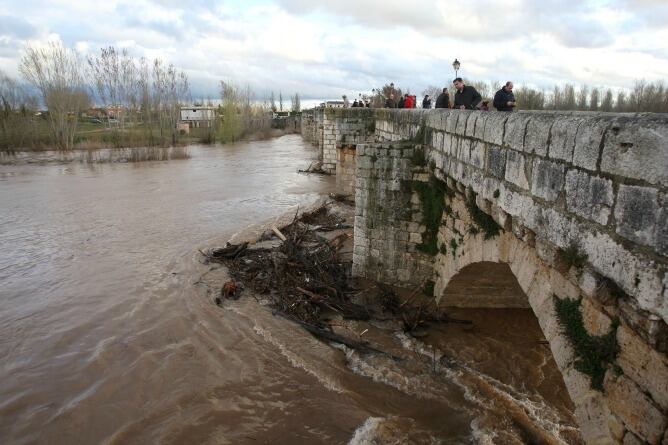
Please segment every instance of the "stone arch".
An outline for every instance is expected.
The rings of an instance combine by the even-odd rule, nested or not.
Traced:
[[[454,252],[441,253],[437,257],[435,271],[437,276],[434,293],[440,303],[448,303],[441,301],[445,290],[452,278],[466,267],[477,263],[490,262],[507,264],[528,300],[528,304],[536,316],[547,341],[575,408],[575,414],[584,440],[589,444],[613,442],[608,421],[610,417],[610,412],[602,394],[591,389],[589,378],[574,369],[573,364],[575,360],[574,352],[568,340],[560,328],[554,305],[554,295],[564,298],[580,298],[580,290],[553,268],[543,262],[539,257],[534,247],[519,239],[511,232],[506,232],[485,241],[483,234],[467,234]]]

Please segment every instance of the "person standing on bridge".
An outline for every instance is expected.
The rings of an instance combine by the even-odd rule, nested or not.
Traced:
[[[454,104],[455,108],[463,110],[467,109],[470,110],[474,110],[478,104],[482,101],[482,97],[473,86],[466,86],[461,78],[456,78],[453,82],[456,89]]]
[[[449,95],[448,90],[447,88],[443,88],[442,93],[440,93],[436,100],[435,107],[436,108],[450,108],[450,99]]]
[[[394,98],[394,94],[390,94],[388,99],[386,100],[385,105],[386,108],[397,108],[397,104]]]
[[[348,108],[350,107],[350,103],[346,95],[344,95],[342,96],[343,102],[343,106],[344,108]]]
[[[512,112],[516,106],[516,102],[515,97],[512,91],[513,89],[513,83],[509,80],[501,89],[496,92],[493,103],[494,107],[499,111]]]
[[[427,95],[425,95],[422,104],[422,108],[425,109],[431,109],[431,106],[432,102],[430,97],[427,93]]]

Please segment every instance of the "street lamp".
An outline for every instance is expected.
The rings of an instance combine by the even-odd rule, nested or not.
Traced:
[[[461,65],[459,61],[456,59],[455,59],[452,65],[455,71],[456,75],[455,77],[457,78],[458,76],[458,70],[459,70]]]

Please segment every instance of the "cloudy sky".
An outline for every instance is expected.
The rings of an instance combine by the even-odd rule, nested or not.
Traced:
[[[588,0],[571,2],[560,0],[256,0],[209,1],[201,0],[82,0],[18,1],[0,0],[0,70],[18,77],[18,65],[24,46],[57,39],[85,54],[96,52],[104,46],[124,47],[137,56],[160,57],[187,71],[196,97],[217,96],[219,79],[251,84],[260,96],[273,89],[288,95],[298,91],[306,98],[331,98],[367,90],[391,81],[418,94],[428,85],[445,85],[453,78],[452,61],[457,57],[463,65],[460,74],[469,79],[491,81],[512,79],[518,83],[547,88],[555,84],[572,83],[618,88],[629,87],[637,77],[649,80],[668,79],[668,0]]]

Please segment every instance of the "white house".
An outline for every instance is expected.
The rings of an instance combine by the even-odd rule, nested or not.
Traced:
[[[345,104],[344,101],[331,100],[326,102],[325,105],[326,108],[343,108]]]
[[[190,128],[211,127],[215,119],[215,107],[197,106],[191,107],[182,107],[180,111],[180,119],[181,123],[187,123]]]

